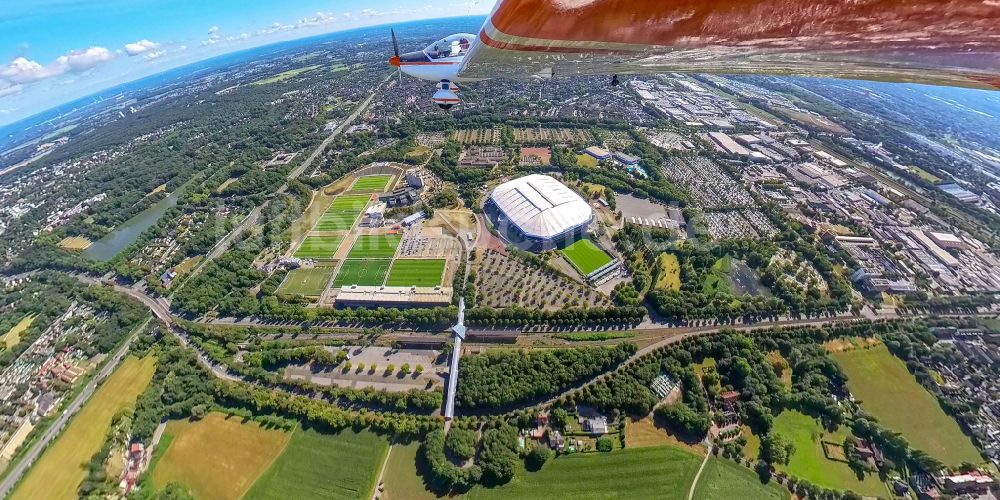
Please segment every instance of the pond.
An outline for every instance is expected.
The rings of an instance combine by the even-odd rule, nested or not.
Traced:
[[[176,205],[178,201],[177,193],[172,193],[120,225],[113,231],[94,243],[85,250],[84,254],[90,259],[100,261],[107,261],[112,259],[121,251],[131,244],[147,229],[156,223],[164,214],[168,210]]]

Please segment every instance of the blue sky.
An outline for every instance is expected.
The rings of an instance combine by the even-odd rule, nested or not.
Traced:
[[[0,4],[0,125],[13,122],[57,105],[121,83],[210,57],[255,46],[363,26],[410,20],[488,13],[494,0],[367,0],[362,2],[339,0],[3,0]]]

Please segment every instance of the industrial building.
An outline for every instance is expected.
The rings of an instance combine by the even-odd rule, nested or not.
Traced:
[[[537,250],[553,248],[564,242],[570,241],[583,234],[593,219],[593,210],[579,195],[557,180],[547,175],[534,174],[509,181],[496,187],[490,195],[484,210],[499,232],[510,242],[528,249]]]
[[[592,146],[585,149],[584,153],[593,157],[599,160],[608,159],[611,155],[611,153],[605,149],[597,146]]]

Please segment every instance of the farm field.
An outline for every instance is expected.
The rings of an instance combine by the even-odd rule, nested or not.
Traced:
[[[17,345],[20,341],[20,335],[32,324],[36,317],[35,315],[30,315],[23,318],[7,332],[0,336],[0,344],[5,345],[8,349]]]
[[[335,434],[330,434],[311,429],[296,428],[282,453],[257,480],[243,498],[248,500],[281,499],[348,499],[367,500],[372,497],[378,473],[388,447],[386,439],[369,431],[355,432],[351,430],[345,430]]]
[[[392,175],[370,175],[360,177],[355,181],[350,190],[352,192],[381,192],[386,189],[388,182],[392,179]]]
[[[383,477],[384,490],[381,496],[382,500],[432,500],[438,497],[427,490],[422,477],[417,473],[418,465],[418,453],[420,446],[420,442],[413,442],[406,445],[394,444],[390,451]]]
[[[391,265],[386,282],[386,286],[407,286],[432,287],[440,285],[445,267],[445,259],[396,259]]]
[[[333,268],[322,268],[304,269],[300,268],[290,270],[276,291],[280,294],[298,295],[309,296],[319,296],[326,289],[334,270]]]
[[[843,425],[834,433],[827,433],[816,419],[794,410],[785,410],[774,419],[773,432],[780,433],[794,443],[795,449],[788,465],[778,468],[822,487],[853,491],[864,496],[886,496],[888,492],[885,486],[875,475],[866,475],[863,481],[859,481],[855,474],[846,463],[827,459],[823,449],[823,440],[840,448],[849,433]]]
[[[350,229],[354,224],[358,217],[369,201],[369,195],[358,194],[356,195],[342,195],[335,198],[326,211],[320,218],[313,230],[318,231],[341,231]]]
[[[390,260],[386,259],[352,259],[344,261],[333,283],[334,287],[339,287],[348,285],[371,286],[378,286],[382,285],[390,266]]]
[[[956,466],[965,461],[978,464],[982,459],[968,437],[963,434],[956,421],[944,412],[932,394],[923,388],[908,371],[904,363],[889,352],[885,345],[880,343],[871,347],[846,350],[831,353],[831,357],[837,362],[848,376],[848,386],[854,396],[861,401],[861,406],[879,420],[882,425],[901,434],[914,447],[924,451],[949,466]]]
[[[360,235],[351,248],[346,258],[351,259],[360,259],[365,258],[372,259],[393,257],[402,238],[400,235]]]
[[[322,259],[329,259],[333,257],[343,240],[343,236],[307,236],[292,255],[297,258]]]
[[[702,459],[698,455],[673,446],[647,448],[627,449],[610,453],[597,453],[566,455],[549,460],[539,472],[527,472],[523,469],[518,470],[513,480],[504,486],[493,488],[476,487],[469,492],[468,499],[508,498],[527,499],[531,498],[556,499],[653,498],[663,500],[684,500]]]
[[[92,243],[92,241],[83,237],[75,236],[77,237],[66,237],[58,243],[58,247],[68,250],[86,250]]]
[[[86,467],[92,456],[100,450],[115,414],[133,404],[152,379],[155,369],[155,359],[152,355],[141,359],[129,356],[121,364],[95,392],[93,396],[72,419],[63,432],[46,450],[14,491],[10,498],[30,500],[42,498],[51,499],[78,499],[77,489],[86,476]]]
[[[787,500],[790,496],[789,491],[774,481],[762,485],[756,473],[727,459],[722,459],[714,456],[709,458],[695,488],[693,499],[698,500],[708,500],[734,498],[759,500]]]
[[[592,242],[587,239],[581,239],[562,249],[560,251],[571,263],[575,267],[585,276],[605,265],[612,261],[610,256],[609,256]]]
[[[244,424],[241,417],[228,418],[220,413],[211,413],[200,421],[174,420],[168,422],[165,434],[171,436],[169,445],[151,473],[153,484],[159,489],[171,482],[180,482],[189,488],[196,498],[208,498],[222,500],[236,500],[242,497],[257,478],[272,464],[289,442],[292,433],[275,430],[268,430],[253,422]]]
[[[679,270],[679,263],[676,255],[664,252],[658,257],[657,262],[659,269],[655,288],[678,291],[681,285]]]

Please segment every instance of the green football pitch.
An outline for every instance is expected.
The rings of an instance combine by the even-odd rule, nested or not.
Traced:
[[[328,259],[333,257],[343,240],[343,236],[307,236],[294,253],[294,257],[299,258],[324,259]]]
[[[369,286],[382,286],[390,266],[390,259],[350,259],[344,261],[339,272],[334,280],[334,286],[338,287],[350,285]]]
[[[388,183],[392,177],[391,175],[371,175],[367,176],[359,177],[349,190],[352,192],[381,192],[385,190]]]
[[[611,262],[611,257],[609,256],[588,239],[581,239],[559,251],[585,276]]]
[[[339,196],[334,200],[313,229],[317,231],[337,231],[350,229],[354,224],[361,212],[367,204],[369,200],[369,195],[360,194],[358,195],[345,195]]]
[[[390,258],[395,255],[396,249],[402,239],[401,235],[362,235],[357,238],[347,257],[348,259],[377,258]]]
[[[445,266],[445,259],[398,259],[393,262],[386,282],[386,286],[407,286],[432,287],[440,285]]]
[[[320,296],[326,288],[331,276],[333,272],[332,268],[300,269],[289,270],[289,272],[276,291],[280,294],[298,295],[309,296]]]

